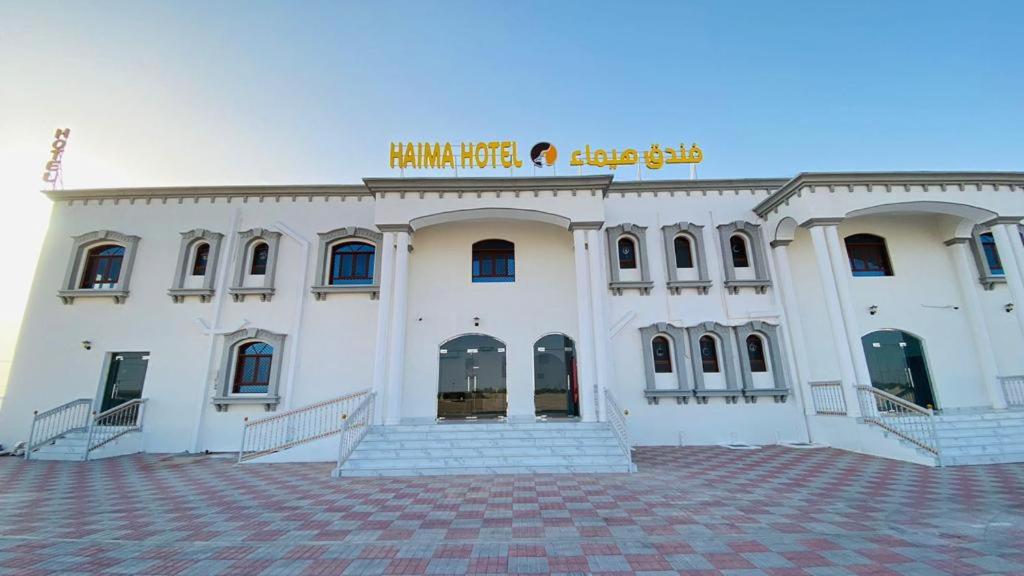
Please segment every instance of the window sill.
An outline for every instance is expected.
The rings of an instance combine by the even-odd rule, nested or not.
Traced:
[[[742,391],[738,389],[699,389],[693,391],[698,403],[707,404],[710,397],[724,397],[727,404],[731,403],[733,404],[737,403],[738,399],[742,394]]]
[[[643,392],[649,404],[657,405],[660,398],[675,398],[678,404],[688,404],[689,400],[693,395],[693,390],[673,390],[669,389],[657,390],[652,390],[648,389]]]
[[[58,295],[64,304],[68,305],[72,304],[76,298],[112,298],[114,302],[119,304],[124,303],[129,294],[129,290],[115,289],[78,289],[68,290],[58,290]]]
[[[275,292],[275,288],[253,287],[232,287],[227,290],[233,296],[233,301],[238,302],[244,301],[246,296],[251,295],[258,295],[263,303],[271,301],[272,297]]]
[[[274,411],[280,400],[280,397],[276,395],[239,395],[237,396],[233,395],[231,396],[216,396],[212,398],[212,402],[218,412],[227,411],[230,405],[263,405],[266,412]]]
[[[994,289],[997,284],[1005,284],[1006,280],[1005,276],[979,276],[979,281],[986,291],[990,291]]]
[[[741,288],[748,287],[754,288],[756,294],[765,294],[769,286],[771,286],[771,281],[766,279],[753,279],[751,280],[728,280],[723,283],[731,294],[738,294]]]
[[[173,288],[168,290],[168,294],[172,297],[172,301],[176,303],[184,302],[185,299],[190,296],[197,296],[201,302],[209,302],[215,292],[213,289],[209,289],[197,288],[193,289],[187,288]]]
[[[758,397],[765,397],[769,396],[773,397],[776,403],[785,403],[787,398],[790,393],[790,389],[786,388],[770,388],[768,389],[744,389],[743,394],[747,403],[756,403]]]
[[[623,290],[634,289],[638,290],[642,295],[649,295],[653,286],[653,282],[647,281],[618,281],[609,283],[609,288],[614,295],[622,295]]]
[[[331,294],[369,294],[370,298],[374,300],[378,298],[380,289],[379,285],[373,284],[353,284],[349,285],[316,285],[311,287],[311,291],[314,295],[316,300],[326,300],[327,296]]]
[[[698,293],[707,295],[712,283],[710,280],[678,280],[667,282],[667,286],[671,294],[677,295],[682,293],[683,289],[690,288],[696,289]]]

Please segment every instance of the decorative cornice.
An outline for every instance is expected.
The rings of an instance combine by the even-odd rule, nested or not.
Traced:
[[[775,190],[787,183],[789,180],[785,178],[752,178],[750,179],[704,179],[633,181],[613,182],[609,188],[609,192],[630,192],[683,191],[750,190]]]
[[[569,223],[569,232],[577,229],[584,230],[599,230],[603,227],[604,223],[603,221],[575,221]]]
[[[377,224],[376,226],[382,233],[391,232],[404,232],[412,234],[413,230],[412,226],[408,223],[401,223],[397,224]]]
[[[949,246],[960,244],[964,244],[970,242],[971,238],[967,237],[955,237],[948,240],[944,241],[944,245]]]
[[[785,247],[791,244],[793,240],[791,239],[779,239],[777,240],[773,240],[769,243],[771,248]]]
[[[788,200],[805,186],[819,186],[893,185],[961,185],[972,184],[977,185],[986,184],[1018,186],[1024,189],[1024,172],[909,172],[891,172],[801,173],[783,185],[773,194],[761,202],[754,208],[754,212],[762,217]]]
[[[843,222],[845,218],[811,218],[800,224],[801,227],[806,228],[810,228],[818,226],[832,226],[837,225]]]
[[[606,192],[614,176],[608,175],[592,176],[540,177],[481,177],[459,178],[440,177],[428,178],[363,178],[366,189],[375,196],[389,192],[466,192],[489,191],[493,192],[508,191],[559,190],[600,190],[603,196]]]
[[[1024,218],[1020,216],[998,216],[983,223],[983,226],[988,227],[996,225],[1019,225]]]
[[[226,198],[277,198],[350,197],[372,197],[371,193],[362,185],[287,185],[277,186],[256,185],[252,186],[195,186],[173,187],[115,188],[48,190],[41,191],[53,201],[125,200],[134,201],[141,200],[145,201],[175,199]]]

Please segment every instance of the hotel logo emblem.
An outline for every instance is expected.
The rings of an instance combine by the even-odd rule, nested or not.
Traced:
[[[531,160],[535,167],[553,166],[557,158],[557,150],[555,146],[547,142],[539,142],[532,147],[530,154]]]

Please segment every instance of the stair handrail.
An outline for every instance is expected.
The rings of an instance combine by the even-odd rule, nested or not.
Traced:
[[[905,399],[871,386],[857,385],[857,390],[863,421],[877,426],[901,438],[938,457],[940,452],[933,410],[913,403]]]
[[[86,447],[85,460],[88,460],[90,454],[95,450],[126,434],[142,430],[145,404],[148,399],[140,398],[131,400],[99,413],[94,412],[89,427]]]
[[[352,406],[371,394],[370,390],[362,390],[353,393],[303,406],[258,419],[244,418],[241,445],[238,459],[239,463],[295,446],[340,433],[343,425],[342,415],[352,413]]]
[[[87,398],[81,398],[60,405],[42,412],[34,411],[29,437],[26,443],[24,458],[29,460],[33,451],[39,447],[71,432],[87,430],[91,419],[92,400]]]
[[[629,461],[632,465],[632,449],[625,420],[627,413],[622,409],[611,391],[606,389],[604,394],[606,410],[608,421]]]
[[[350,412],[341,416],[342,426],[337,463],[335,475],[339,474],[343,464],[351,455],[370,429],[373,423],[376,392],[370,391]]]
[[[1001,384],[1003,389],[1004,396],[1007,406],[1013,408],[1019,408],[1024,407],[1024,375],[1007,376],[1000,377]]]

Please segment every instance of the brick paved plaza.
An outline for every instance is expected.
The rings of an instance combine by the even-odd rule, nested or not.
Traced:
[[[755,451],[692,447],[639,449],[635,455],[640,471],[634,475],[450,477],[332,481],[328,464],[237,465],[225,458],[138,456],[86,463],[28,462],[13,458],[0,458],[0,574],[459,574],[463,573],[734,574],[1024,574],[1024,465],[934,469],[827,449],[803,450],[775,446]]]

